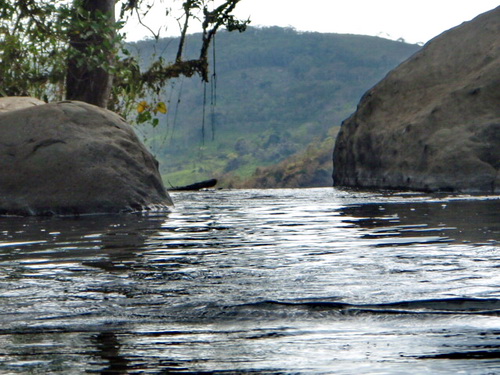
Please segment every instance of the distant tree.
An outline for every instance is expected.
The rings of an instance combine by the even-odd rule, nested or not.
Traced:
[[[182,0],[183,15],[178,20],[181,32],[175,60],[167,63],[162,57],[157,59],[148,67],[142,70],[140,62],[127,51],[121,31],[129,14],[134,13],[141,17],[152,7],[154,0],[68,0],[64,1],[34,0],[0,0],[0,95],[28,95],[50,100],[70,99],[83,101],[103,107],[109,107],[118,111],[127,111],[149,93],[158,93],[166,81],[174,77],[200,75],[204,81],[208,81],[208,49],[217,31],[224,25],[229,31],[244,31],[249,21],[240,21],[234,17],[233,12],[240,0]],[[186,37],[190,24],[195,19],[200,19],[203,29],[200,53],[198,59],[184,60],[183,54]],[[138,108],[143,120],[151,119],[151,111],[165,111],[163,103],[153,106],[144,102]],[[165,1],[165,14],[169,13],[177,0]],[[117,4],[121,10],[118,15],[114,14]],[[153,34],[157,40],[159,34]]]

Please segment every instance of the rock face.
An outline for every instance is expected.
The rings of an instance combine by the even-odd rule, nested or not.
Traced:
[[[391,72],[388,76],[366,93],[361,100],[355,113],[343,123],[334,148],[334,184],[338,186],[467,192],[500,193],[500,6],[433,39],[418,52]]]
[[[116,114],[89,104],[72,101],[31,106],[0,113],[0,214],[33,215],[72,215],[122,212],[166,208],[172,202],[161,181],[156,160],[141,143],[129,125]]]

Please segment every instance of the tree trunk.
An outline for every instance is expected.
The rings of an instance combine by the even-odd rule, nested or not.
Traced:
[[[110,97],[112,85],[112,75],[109,71],[109,67],[115,56],[113,41],[115,36],[112,30],[115,20],[115,0],[74,0],[75,11],[79,7],[81,11],[75,12],[75,28],[70,31],[70,45],[74,50],[67,62],[66,85],[66,99],[71,100],[79,100],[105,108]],[[96,50],[105,55],[105,59],[99,64],[85,63],[86,59],[92,61],[92,56]],[[77,27],[83,24],[87,25],[85,30]],[[107,32],[99,33],[99,28],[105,28]],[[91,29],[91,25],[97,27],[98,33]],[[84,16],[87,23],[80,22]]]

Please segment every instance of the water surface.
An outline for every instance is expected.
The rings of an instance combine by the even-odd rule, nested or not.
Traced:
[[[0,218],[0,373],[16,374],[79,373],[121,374],[216,373],[302,374],[477,374],[500,373],[500,197],[456,196],[433,196],[407,193],[391,194],[352,192],[326,189],[308,189],[187,192],[171,194],[177,206],[168,214],[98,216],[75,218]]]

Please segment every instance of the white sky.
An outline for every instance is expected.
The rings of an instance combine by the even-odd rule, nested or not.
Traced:
[[[500,0],[420,0],[416,1],[394,0],[243,0],[237,6],[236,15],[242,19],[251,18],[251,26],[290,26],[300,31],[311,31],[339,33],[371,35],[394,39],[402,38],[409,43],[423,43],[449,29],[473,18],[479,14],[492,9],[500,5]],[[153,30],[158,30],[162,25],[169,24],[169,30],[162,29],[160,36],[167,36],[176,35],[178,27],[172,19],[166,20],[163,9],[151,13],[150,17],[144,21],[149,25],[154,25]],[[128,40],[137,40],[151,35],[148,31],[135,23],[131,21],[126,29]],[[192,32],[200,31],[193,27]]]

